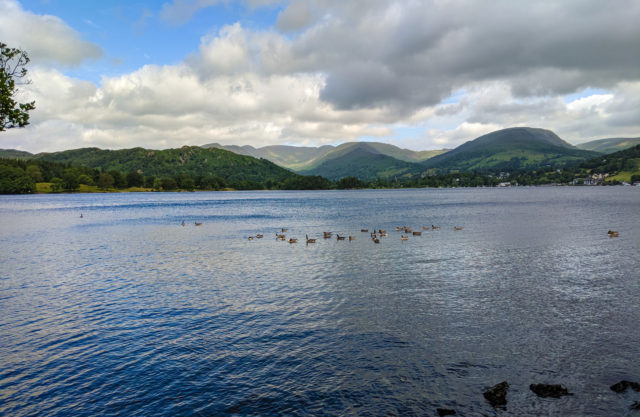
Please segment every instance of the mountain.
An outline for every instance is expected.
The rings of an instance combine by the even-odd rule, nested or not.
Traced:
[[[427,168],[437,171],[452,171],[450,170],[488,172],[507,171],[518,169],[534,169],[538,167],[561,167],[571,163],[576,163],[600,155],[596,152],[578,149],[563,140],[551,131],[543,129],[524,127],[516,127],[501,130],[490,133],[465,143],[450,151],[427,160],[422,164]]]
[[[0,149],[0,158],[11,159],[28,159],[34,156],[30,153],[29,152],[16,150],[12,149]]]
[[[318,147],[306,147],[279,145],[256,148],[249,146],[222,145],[215,143],[203,145],[206,149],[212,147],[231,151],[243,155],[266,159],[286,168],[299,172],[309,171],[321,164],[326,160],[341,155],[344,150],[359,146],[359,144],[364,143],[374,149],[376,153],[386,155],[405,162],[420,162],[446,151],[444,150],[420,151],[414,151],[383,143],[375,142],[348,142],[337,146],[326,145]]]
[[[298,173],[305,175],[319,175],[333,180],[351,176],[364,180],[374,180],[378,178],[411,177],[425,170],[420,164],[400,160],[382,153],[374,146],[366,142],[358,142],[340,145],[322,157],[313,161],[309,168]]]
[[[201,146],[204,148],[215,148],[227,150],[238,154],[243,155],[266,159],[280,166],[293,170],[303,169],[308,162],[325,154],[335,147],[328,145],[317,147],[308,147],[279,145],[267,146],[259,148],[255,148],[249,145],[242,146],[230,145],[221,145],[217,143],[212,143]]]
[[[575,146],[580,149],[594,151],[606,154],[608,154],[629,148],[634,146],[640,144],[640,137],[635,138],[608,138],[590,141]]]
[[[232,152],[214,148],[206,149],[194,146],[185,146],[178,149],[154,150],[139,148],[116,150],[104,150],[97,148],[84,148],[52,153],[41,153],[34,155],[32,159],[57,162],[106,170],[116,170],[122,172],[137,172],[145,176],[173,176],[183,174],[194,176],[217,176],[231,182],[251,181],[261,183],[274,182],[281,182],[297,175],[264,159],[258,159],[248,156],[238,155]]]

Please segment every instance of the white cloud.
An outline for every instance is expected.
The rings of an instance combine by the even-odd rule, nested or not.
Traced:
[[[57,17],[49,15],[37,15],[23,9],[16,0],[0,0],[0,39],[10,47],[18,48],[27,51],[34,64],[59,64],[74,66],[81,64],[84,60],[102,57],[102,49],[98,45],[82,40],[80,34]]]
[[[111,148],[141,146],[159,148],[214,142],[259,146],[284,143],[308,145],[349,141],[365,136],[416,149],[450,148],[502,127],[527,126],[551,129],[573,144],[606,136],[638,136],[640,99],[640,47],[640,28],[631,17],[640,4],[607,4],[597,1],[516,3],[505,0],[485,3],[473,0],[462,2],[405,0],[396,2],[384,1],[291,0],[279,15],[275,29],[253,30],[234,22],[202,38],[197,52],[176,65],[148,65],[118,77],[104,77],[99,85],[72,78],[54,69],[34,68],[30,73],[33,84],[24,88],[24,94],[37,101],[30,128],[0,136],[0,147],[34,147],[27,150],[55,150],[90,145]],[[60,62],[71,63],[88,57],[77,34],[58,18],[34,15],[21,9],[14,1],[0,0],[0,7],[11,8],[13,15],[42,23],[42,38],[54,38],[62,44],[58,51],[75,50],[78,58],[59,57]],[[176,0],[163,6],[163,17],[182,24],[201,8],[219,5],[222,0]],[[591,88],[601,92],[565,103],[563,96]],[[399,131],[424,132],[412,138],[400,139]],[[245,0],[245,4],[257,7],[278,2]],[[455,102],[445,102],[456,91]]]

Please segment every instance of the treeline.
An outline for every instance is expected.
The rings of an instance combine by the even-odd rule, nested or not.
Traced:
[[[214,191],[227,189],[248,190],[280,189],[285,190],[312,190],[342,188],[366,188],[367,184],[353,177],[333,182],[321,176],[304,176],[293,174],[282,180],[267,178],[263,181],[246,179],[230,180],[217,176],[193,175],[183,173],[171,176],[144,176],[137,172],[124,173],[116,170],[103,171],[99,169],[41,160],[0,159],[0,193],[7,194],[36,193],[36,183],[50,183],[52,192],[73,192],[79,190],[81,185],[94,186],[101,190],[120,190],[134,188],[143,188],[157,191],[196,190],[205,190]]]
[[[99,169],[47,161],[33,160],[0,159],[0,193],[6,194],[13,193],[31,193],[36,192],[36,183],[50,183],[52,192],[70,192],[77,191],[81,184],[95,186],[101,190],[124,189],[135,187],[169,191],[178,190],[218,190],[228,188],[248,189],[261,188],[262,184],[242,182],[237,183],[230,183],[221,177],[213,176],[198,176],[192,177],[186,174],[171,176],[144,176],[137,172],[124,173],[116,170],[103,171]]]
[[[95,187],[99,190],[117,190],[141,188],[159,191],[192,190],[221,190],[225,189],[248,190],[318,190],[341,189],[385,188],[440,187],[459,187],[494,186],[500,181],[492,177],[469,173],[461,173],[431,176],[413,180],[403,180],[377,179],[373,181],[364,181],[352,176],[333,181],[320,176],[305,176],[293,174],[280,181],[269,178],[264,181],[248,180],[230,181],[218,176],[191,175],[183,173],[172,176],[144,176],[137,172],[124,173],[116,170],[103,171],[99,169],[41,160],[0,159],[0,194],[36,193],[36,183],[50,183],[52,192],[73,192],[79,190],[82,184]]]

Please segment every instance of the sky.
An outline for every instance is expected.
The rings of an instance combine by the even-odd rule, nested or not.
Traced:
[[[0,0],[0,41],[29,53],[29,84],[20,86],[19,100],[37,101],[28,127],[0,132],[0,148],[47,152],[93,146],[108,149],[138,147],[162,149],[211,143],[260,146],[280,144],[314,146],[355,141],[379,141],[414,150],[452,148],[489,132],[508,127],[525,126],[550,129],[572,145],[606,137],[640,137],[640,0],[564,0],[560,1],[468,0],[205,0],[129,1]]]

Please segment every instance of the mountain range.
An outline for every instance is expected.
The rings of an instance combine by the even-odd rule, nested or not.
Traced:
[[[635,138],[608,138],[591,141],[575,145],[580,149],[599,152],[605,154],[609,154],[633,147],[640,144],[640,136]]]
[[[414,151],[379,142],[349,142],[338,146],[302,147],[282,145],[257,148],[250,146],[225,146],[215,143],[202,146],[186,146],[179,149],[153,150],[138,148],[118,150],[103,150],[96,148],[87,148],[51,153],[31,154],[27,152],[11,150],[0,150],[0,158],[36,159],[80,165],[107,170],[112,169],[124,172],[140,172],[144,175],[163,176],[185,173],[192,175],[215,175],[232,182],[243,180],[280,182],[296,174],[321,176],[333,180],[352,176],[367,181],[382,179],[413,179],[433,174],[464,171],[483,173],[544,168],[558,168],[582,162],[602,154],[611,149],[619,150],[640,142],[640,138],[612,138],[589,142],[576,146],[567,143],[550,130],[526,127],[515,127],[492,132],[465,143],[452,150]]]

